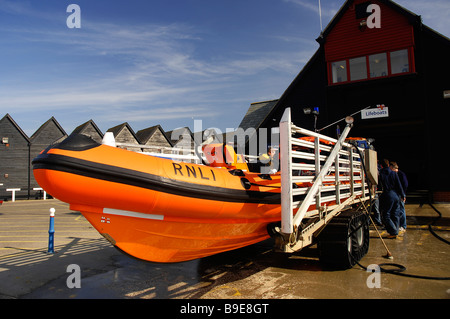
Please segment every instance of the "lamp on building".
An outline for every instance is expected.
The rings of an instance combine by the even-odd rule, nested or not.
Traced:
[[[305,114],[311,114],[318,115],[319,113],[319,107],[309,108],[311,107],[305,107],[307,108],[303,108],[304,115]]]
[[[360,31],[364,31],[367,27],[367,22],[366,20],[362,20],[359,24],[359,29]]]
[[[317,120],[319,113],[319,107],[309,108],[311,107],[305,107],[307,108],[303,108],[303,113],[307,115],[312,114],[314,115],[314,131],[317,131],[316,127],[317,125]]]

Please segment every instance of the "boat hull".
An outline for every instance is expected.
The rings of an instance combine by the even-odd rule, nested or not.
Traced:
[[[268,238],[265,222],[219,223],[211,223],[192,220],[175,221],[123,216],[122,211],[109,213],[97,213],[89,212],[84,208],[78,207],[89,222],[108,240],[115,246],[134,257],[153,262],[180,262],[204,257],[250,245],[259,242]]]
[[[35,177],[41,187],[54,197],[70,204],[71,209],[80,211],[99,233],[124,252],[138,258],[155,262],[179,262],[200,258],[250,245],[268,238],[267,225],[280,220],[280,198],[279,177],[269,180],[262,179],[256,174],[233,174],[225,169],[171,161],[102,145],[93,145],[82,147],[67,147],[68,143],[47,149],[33,161]]]
[[[62,200],[69,203],[72,210],[80,211],[96,230],[115,246],[134,257],[153,262],[178,262],[200,258],[253,244],[268,238],[267,225],[280,220],[280,209],[278,205],[259,205],[261,208],[255,207],[252,216],[245,212],[252,209],[247,205],[258,206],[257,204],[225,203],[202,199],[196,199],[175,195],[159,194],[154,191],[122,185],[118,183],[104,182],[69,173],[47,170],[34,170],[36,178],[49,193]],[[218,210],[242,211],[244,213],[221,218],[217,218],[214,206]],[[186,211],[196,207],[197,214],[203,217],[187,216]],[[94,186],[98,190],[87,194],[83,189]],[[167,202],[171,205],[153,205],[157,197],[163,203]],[[141,213],[139,207],[147,206],[146,213]],[[75,185],[71,191],[67,191],[68,185]],[[67,194],[62,194],[61,189],[66,189]],[[117,194],[121,194],[121,201],[117,199]],[[52,181],[47,185],[44,180]],[[254,213],[259,210],[259,217]],[[209,213],[210,218],[204,217]]]

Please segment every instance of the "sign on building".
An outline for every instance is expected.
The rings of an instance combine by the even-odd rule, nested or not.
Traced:
[[[383,105],[377,105],[377,108],[365,109],[361,111],[361,118],[364,119],[371,119],[376,118],[389,117],[389,113],[388,108]]]
[[[444,90],[443,93],[443,98],[445,99],[449,99],[450,97],[450,90]]]

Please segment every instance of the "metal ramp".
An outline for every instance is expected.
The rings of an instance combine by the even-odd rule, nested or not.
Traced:
[[[361,156],[354,146],[345,141],[352,126],[353,121],[351,117],[346,118],[347,125],[338,140],[292,125],[290,108],[286,108],[280,123],[280,153],[281,175],[281,229],[274,229],[281,236],[276,236],[276,248],[284,252],[292,252],[297,251],[313,243],[314,238],[332,218],[338,215],[352,205],[369,199],[369,187],[365,177],[363,163],[365,155]],[[363,154],[370,150],[358,149]]]

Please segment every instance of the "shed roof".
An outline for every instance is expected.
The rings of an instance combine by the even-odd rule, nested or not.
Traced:
[[[92,119],[90,119],[90,120],[78,126],[74,129],[72,133],[83,133],[83,131],[87,129],[90,126],[92,126],[99,135],[101,137],[103,137],[103,133],[101,131]]]
[[[258,128],[262,123],[266,117],[274,107],[277,104],[278,100],[271,100],[267,101],[257,102],[251,104],[247,112],[239,125],[239,127],[245,130],[249,128]]]
[[[118,125],[111,128],[107,130],[107,132],[111,132],[113,133],[115,138],[125,129],[129,129],[128,130],[132,135],[137,142],[139,142],[139,140],[134,131],[128,123],[129,122],[125,122],[123,123]]]
[[[17,130],[24,139],[28,142],[30,142],[30,138],[27,135],[13,119],[9,114],[8,112],[0,121],[6,120],[10,122]]]
[[[30,138],[30,141],[35,141],[48,126],[52,124],[56,126],[63,136],[67,136],[67,134],[60,124],[59,123],[55,118],[53,115],[52,117],[40,126]]]
[[[161,126],[162,125],[154,125],[156,126],[149,127],[145,129],[143,129],[137,132],[136,135],[138,138],[141,144],[146,144],[157,131],[159,130],[165,138],[169,144],[169,145],[173,146],[173,145],[170,139],[166,133]]]
[[[181,128],[177,128],[171,131],[166,132],[167,137],[169,138],[172,143],[172,145],[175,145],[181,136],[185,135],[189,135],[192,141],[194,141],[193,134],[189,127],[179,127]],[[177,137],[178,137],[178,139],[174,138]]]

